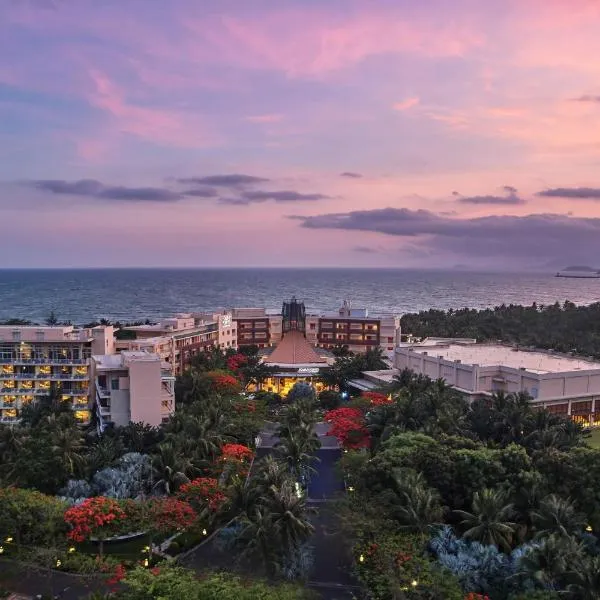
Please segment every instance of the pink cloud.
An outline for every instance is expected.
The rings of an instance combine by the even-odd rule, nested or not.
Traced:
[[[213,133],[209,131],[201,116],[195,113],[173,109],[155,108],[140,106],[130,103],[126,100],[124,91],[120,88],[104,74],[91,69],[89,75],[95,89],[88,96],[89,103],[108,114],[115,129],[122,133],[127,133],[146,140],[184,147],[200,147],[216,143],[217,139]]]
[[[254,123],[276,123],[282,121],[284,117],[282,114],[265,114],[259,115],[249,116],[245,118],[246,121]]]
[[[393,109],[397,111],[405,111],[416,106],[420,104],[420,99],[417,97],[410,97],[403,101],[394,104]]]

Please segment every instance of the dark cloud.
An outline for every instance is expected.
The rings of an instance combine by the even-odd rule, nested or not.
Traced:
[[[560,258],[565,264],[588,263],[600,253],[600,219],[575,217],[556,214],[533,214],[525,216],[489,216],[470,219],[450,218],[424,210],[412,210],[404,208],[387,208],[381,209],[325,214],[306,217],[294,216],[306,228],[375,232],[410,239],[416,247],[438,252],[440,256],[453,256],[488,259],[517,264]]]
[[[340,176],[348,178],[362,178],[363,176],[362,174],[355,172],[342,172],[340,175]]]
[[[572,198],[575,199],[585,199],[600,200],[600,188],[579,187],[569,188],[561,187],[559,188],[552,188],[541,191],[536,194],[537,196],[548,197]]]
[[[459,192],[453,191],[452,195],[457,198],[457,202],[465,204],[482,205],[521,205],[527,202],[517,194],[517,190],[514,186],[505,185],[502,188],[506,195],[486,195],[462,196]]]
[[[218,201],[219,204],[227,205],[242,206],[248,206],[252,202],[248,200],[243,198],[223,197],[220,197]]]
[[[268,200],[272,200],[276,202],[288,202],[311,201],[321,200],[330,198],[329,196],[317,193],[308,193],[308,194],[288,190],[284,191],[251,191],[242,193],[243,198],[251,202],[263,202]]]
[[[578,102],[591,103],[600,103],[600,95],[583,95],[579,97],[574,99],[574,100]]]
[[[187,190],[182,192],[183,195],[188,196],[204,198],[213,198],[218,197],[219,193],[215,188],[207,187],[203,187],[199,188],[195,188]]]
[[[265,178],[258,177],[242,174],[226,174],[222,175],[215,175],[202,177],[182,178],[177,179],[178,182],[184,184],[205,185],[223,187],[235,187],[259,183],[268,182],[269,180]]]
[[[171,202],[180,200],[184,197],[179,193],[164,188],[144,187],[108,186],[96,180],[86,179],[76,181],[54,180],[36,180],[25,183],[41,191],[61,195],[76,195],[109,200],[130,201]]]
[[[380,252],[378,249],[372,247],[364,246],[356,246],[351,249],[355,252],[367,254],[376,254]]]

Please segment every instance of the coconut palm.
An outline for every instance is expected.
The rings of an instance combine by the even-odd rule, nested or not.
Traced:
[[[81,431],[76,427],[61,428],[52,426],[50,438],[51,444],[50,451],[60,460],[69,476],[74,476],[82,473],[86,460],[84,455],[85,443]]]
[[[454,513],[462,519],[461,524],[465,530],[463,537],[489,545],[493,544],[506,551],[510,551],[512,539],[516,526],[510,519],[514,512],[512,504],[506,504],[506,493],[496,490],[484,489],[474,493],[472,504],[472,512],[458,510]]]
[[[539,509],[532,512],[531,517],[536,529],[536,539],[542,538],[554,533],[560,536],[569,536],[575,533],[583,531],[586,523],[585,517],[577,511],[573,502],[569,499],[564,499],[554,494],[550,494],[543,499],[540,503]]]
[[[307,517],[310,511],[306,504],[305,498],[296,492],[294,482],[288,479],[279,486],[272,486],[263,501],[265,510],[269,512],[277,531],[281,550],[285,553],[289,553],[301,546],[313,532],[314,528]]]
[[[170,494],[174,492],[182,485],[190,481],[189,477],[194,471],[194,467],[190,459],[176,452],[174,446],[169,443],[163,443],[158,445],[158,453],[153,458],[152,464],[153,468],[153,472],[156,482],[153,487],[161,490],[166,494]]]
[[[308,476],[316,471],[310,464],[320,460],[313,454],[321,445],[316,434],[312,433],[307,435],[300,430],[296,433],[290,433],[287,437],[282,439],[276,444],[275,451],[278,458],[287,465],[289,472],[294,479],[300,481],[304,484]]]
[[[400,524],[400,529],[417,533],[426,533],[432,524],[440,522],[443,514],[439,496],[435,491],[428,487],[422,474],[409,471],[395,473],[392,486],[398,496],[400,503],[394,510],[394,516]]]
[[[525,554],[520,561],[522,573],[530,576],[543,587],[547,589],[557,589],[573,570],[573,566],[581,562],[584,553],[582,545],[573,538],[554,535],[550,535],[537,546]]]
[[[571,572],[568,578],[572,581],[567,585],[566,592],[566,596],[574,600],[598,600],[600,597],[600,557],[596,556],[591,557],[587,556],[578,563]]]

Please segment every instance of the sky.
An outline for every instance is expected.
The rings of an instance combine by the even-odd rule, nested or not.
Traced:
[[[0,250],[3,267],[189,267],[312,266],[515,269],[556,269],[576,264],[600,267],[600,2],[593,0],[264,0],[3,0],[0,5]]]

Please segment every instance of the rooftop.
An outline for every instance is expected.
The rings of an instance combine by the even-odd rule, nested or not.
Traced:
[[[98,371],[123,369],[127,368],[128,363],[144,361],[145,362],[151,362],[160,360],[159,354],[141,351],[123,351],[117,354],[105,355],[94,355],[93,357]]]
[[[293,365],[296,364],[313,364],[318,363],[327,364],[326,358],[320,356],[310,344],[301,332],[293,330],[285,334],[271,354],[264,359],[265,364]]]
[[[523,369],[538,374],[568,372],[582,370],[600,370],[600,362],[574,357],[570,357],[537,350],[520,349],[500,344],[459,344],[451,343],[446,345],[411,345],[412,350],[417,353],[424,353],[450,361],[458,361],[471,365],[476,364],[483,367],[496,366],[502,366],[517,369]]]

